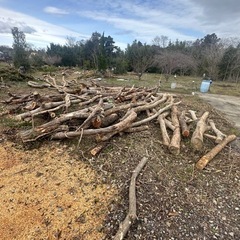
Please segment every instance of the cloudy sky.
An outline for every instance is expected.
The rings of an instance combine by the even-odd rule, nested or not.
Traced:
[[[154,37],[163,35],[168,37],[172,40],[193,40],[203,37],[208,34],[215,33],[221,38],[228,37],[236,37],[240,36],[240,7],[239,0],[38,0],[0,0],[0,45],[12,45],[11,27],[17,27],[25,33],[27,41],[37,47],[45,47],[51,42],[65,44],[67,36],[76,38],[76,40],[87,39],[96,31],[112,36],[117,45],[123,48],[129,43],[136,39],[147,43],[151,43]]]

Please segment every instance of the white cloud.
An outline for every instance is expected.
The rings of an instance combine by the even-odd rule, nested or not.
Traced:
[[[26,33],[26,38],[27,42],[35,44],[38,46],[45,46],[52,42],[62,44],[64,44],[67,36],[78,37],[80,33],[66,29],[66,28],[49,23],[30,16],[25,14],[3,8],[0,8],[1,15],[0,20],[0,27],[5,30],[0,33],[0,38],[3,42],[2,44],[12,45],[12,41],[11,28],[17,26],[22,31],[27,29],[29,30],[24,32]],[[87,35],[81,34],[81,37],[90,37]]]
[[[193,40],[194,37],[184,34],[178,31],[166,24],[159,21],[159,16],[157,20],[154,12],[153,17],[149,19],[145,19],[123,18],[111,15],[110,17],[108,13],[100,13],[96,11],[95,12],[91,11],[86,11],[84,12],[80,12],[79,14],[86,17],[99,21],[103,21],[113,25],[116,29],[120,29],[124,32],[131,34],[133,39],[135,38],[142,41],[149,43],[152,41],[155,36],[160,35],[165,35],[169,37],[174,40],[178,38],[178,39],[183,40]],[[151,16],[151,13],[148,14]],[[173,26],[173,22],[171,25]]]
[[[52,14],[62,15],[66,15],[70,13],[69,12],[63,9],[58,8],[50,6],[44,8],[44,12]]]
[[[146,1],[138,0],[127,1],[121,0],[110,1],[106,0],[102,0],[97,4],[101,4],[101,7],[94,11],[82,10],[77,13],[81,16],[104,23],[112,25],[116,30],[116,32],[128,33],[132,38],[136,38],[139,40],[148,42],[157,35],[164,35],[173,40],[177,39],[182,40],[195,40],[196,38],[200,38],[207,34],[215,33],[220,37],[233,36],[240,35],[240,5],[237,0],[200,0],[176,0],[172,1],[166,0],[144,0]]]

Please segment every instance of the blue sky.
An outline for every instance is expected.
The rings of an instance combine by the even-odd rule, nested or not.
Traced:
[[[25,33],[27,42],[32,44],[36,47],[46,47],[51,42],[65,44],[67,36],[76,38],[76,40],[86,39],[90,38],[91,34],[96,31],[112,36],[117,45],[123,49],[135,39],[151,44],[152,40],[157,36],[167,36],[172,40],[193,40],[204,37],[207,34],[215,33],[222,38],[227,38],[238,37],[240,34],[240,7],[239,0],[136,0],[72,0],[0,0],[0,45],[12,45],[11,27],[17,27]]]

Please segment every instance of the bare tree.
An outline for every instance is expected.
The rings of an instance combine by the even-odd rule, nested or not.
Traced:
[[[218,79],[219,73],[219,65],[223,56],[224,52],[224,49],[222,44],[218,44],[214,45],[211,45],[207,47],[203,50],[203,71],[207,73],[209,77],[213,78],[214,79]]]
[[[160,36],[161,37],[157,36],[152,40],[152,44],[155,46],[161,47],[162,48],[166,48],[168,44],[169,40],[170,39],[166,36],[162,35]]]
[[[144,44],[144,46],[141,42],[137,42],[136,39],[131,46],[129,45],[128,44],[127,52],[127,56],[131,66],[138,75],[140,81],[143,74],[147,69],[153,65],[154,61],[154,50],[151,45]]]
[[[165,50],[156,56],[155,61],[156,66],[157,66],[162,69],[161,70],[164,75],[167,82],[169,78],[175,71],[179,70],[178,71],[183,75],[185,74],[189,71],[195,71],[197,66],[196,62],[192,56],[182,53],[178,51],[173,51]]]

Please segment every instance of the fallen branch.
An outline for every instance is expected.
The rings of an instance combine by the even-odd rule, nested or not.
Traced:
[[[204,136],[208,138],[216,141],[217,137],[206,133],[204,133]]]
[[[235,135],[229,135],[216,146],[209,152],[200,159],[196,164],[196,168],[200,170],[204,169],[207,164],[223,149],[226,145],[237,138]]]
[[[141,125],[143,126],[135,127],[131,127],[125,130],[123,131],[127,133],[132,133],[137,132],[149,130],[149,126],[147,125]]]
[[[145,124],[150,121],[154,119],[155,118],[156,118],[162,113],[168,110],[174,105],[178,105],[180,102],[176,103],[171,103],[163,108],[161,109],[157,112],[151,116],[140,121],[136,122],[135,121],[132,125],[132,127],[140,126],[139,125]]]
[[[187,111],[189,112],[193,121],[197,121],[198,117],[197,119],[196,112],[192,110]]]
[[[95,156],[101,152],[103,148],[105,148],[107,146],[107,142],[102,142],[104,143],[100,143],[92,149],[90,151],[91,155],[94,156]]]
[[[121,222],[119,228],[114,238],[114,240],[123,240],[128,231],[132,223],[137,219],[136,200],[136,179],[140,172],[147,162],[149,160],[145,157],[144,156],[133,172],[131,179],[129,190],[129,211],[126,217],[122,223]]]
[[[208,121],[212,129],[213,130],[217,137],[215,141],[216,143],[220,143],[226,136],[226,135],[222,133],[219,129],[217,129],[214,122],[212,121],[214,120],[210,120]]]
[[[32,87],[37,88],[48,88],[52,86],[48,83],[40,83],[32,81],[28,81],[27,84]]]

